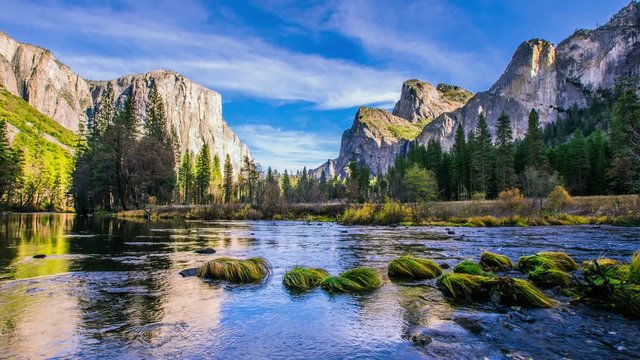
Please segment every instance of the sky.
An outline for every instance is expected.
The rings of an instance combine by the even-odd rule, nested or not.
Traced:
[[[532,38],[542,38],[557,44],[578,29],[598,27],[630,1],[626,0],[474,0],[428,0],[420,1],[386,0],[301,1],[287,0],[212,0],[0,0],[0,29],[19,41],[38,45],[51,50],[58,59],[87,79],[102,80],[159,69],[174,70],[222,94],[224,118],[262,166],[293,170],[316,167],[328,159],[337,157],[342,132],[350,127],[359,105],[391,109],[399,97],[403,80],[416,78],[435,84],[442,83],[456,84],[474,92],[486,90],[498,79],[519,43]]]

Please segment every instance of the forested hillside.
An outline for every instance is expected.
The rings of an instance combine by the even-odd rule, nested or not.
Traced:
[[[1,204],[5,207],[36,210],[68,210],[72,208],[72,203],[67,195],[70,185],[70,176],[73,166],[73,154],[77,139],[75,135],[47,116],[39,112],[22,99],[8,92],[4,87],[0,86],[0,121],[4,122],[1,137],[3,144],[0,150],[4,167],[2,174],[0,197]],[[7,172],[8,167],[20,171]]]

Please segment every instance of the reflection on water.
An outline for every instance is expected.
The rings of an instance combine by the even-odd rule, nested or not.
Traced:
[[[568,357],[572,358],[599,357],[632,358],[640,351],[640,323],[590,306],[568,304],[565,298],[560,309],[516,311],[491,305],[451,306],[430,281],[413,284],[397,284],[386,279],[383,288],[367,296],[329,295],[318,289],[304,294],[292,294],[281,286],[282,274],[295,264],[327,268],[332,274],[360,264],[375,267],[384,275],[386,263],[394,257],[409,252],[453,265],[466,257],[477,258],[483,248],[501,252],[513,258],[542,250],[565,250],[580,261],[602,255],[623,260],[639,247],[639,228],[588,227],[456,229],[457,235],[447,236],[444,229],[368,227],[343,227],[333,224],[307,224],[299,222],[138,222],[92,218],[77,218],[69,214],[23,214],[0,218],[0,358],[85,357],[145,358],[154,357],[239,358],[447,358]],[[182,277],[177,273],[217,256],[265,256],[273,266],[273,274],[263,285],[235,286]],[[198,255],[192,251],[208,245],[219,252],[214,255]],[[419,347],[408,340],[418,332],[428,339]],[[45,259],[33,259],[34,254],[47,254]]]

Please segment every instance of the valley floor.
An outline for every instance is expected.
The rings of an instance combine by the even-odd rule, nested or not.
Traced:
[[[640,226],[640,195],[619,195],[617,196],[601,196],[575,197],[560,206],[553,206],[545,199],[525,199],[519,206],[510,206],[495,200],[480,200],[440,202],[420,204],[403,204],[395,202],[359,204],[340,202],[305,204],[283,204],[271,208],[257,207],[246,204],[178,205],[156,206],[143,209],[118,212],[117,216],[123,218],[159,219],[218,220],[280,220],[335,221],[345,224],[372,225],[394,225],[467,226],[481,227],[500,226],[527,226],[605,224],[628,226]]]

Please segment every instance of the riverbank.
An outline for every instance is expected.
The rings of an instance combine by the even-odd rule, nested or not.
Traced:
[[[497,200],[439,202],[424,204],[403,204],[396,202],[356,204],[341,203],[295,204],[284,204],[268,210],[243,204],[184,205],[156,206],[141,210],[120,211],[116,216],[123,218],[206,220],[280,220],[333,221],[345,224],[360,225],[388,225],[399,224],[406,225],[486,227],[499,226],[540,226],[563,225],[606,224],[625,226],[640,226],[640,196],[635,195],[575,197],[565,203],[553,205],[546,199],[525,199],[516,207]]]

